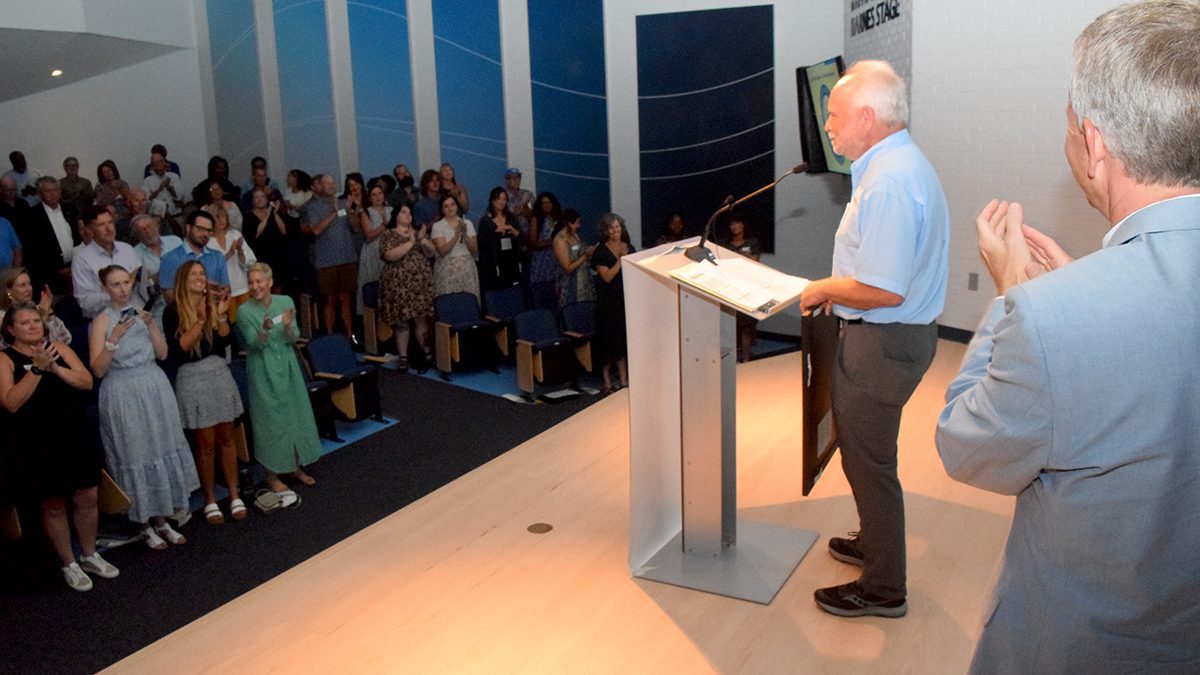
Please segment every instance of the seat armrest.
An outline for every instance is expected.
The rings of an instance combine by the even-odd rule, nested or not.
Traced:
[[[316,372],[312,375],[315,377],[332,380],[339,380],[344,379],[344,375],[336,373],[326,372]]]

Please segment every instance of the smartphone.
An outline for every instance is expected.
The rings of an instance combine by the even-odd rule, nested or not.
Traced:
[[[135,316],[137,312],[136,308],[132,307],[127,307],[121,311],[120,318],[123,321],[127,319]]]

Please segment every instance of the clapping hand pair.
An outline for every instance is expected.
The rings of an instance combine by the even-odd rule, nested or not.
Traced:
[[[1024,223],[1022,206],[1018,203],[993,199],[981,211],[976,220],[980,254],[995,284],[998,294],[1003,295],[1010,287],[1069,264],[1073,259],[1060,245],[1047,235]]]

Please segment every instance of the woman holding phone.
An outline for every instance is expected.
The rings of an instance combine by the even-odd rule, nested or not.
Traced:
[[[279,474],[291,473],[302,484],[312,486],[317,481],[302,468],[320,458],[322,449],[306,387],[293,347],[299,336],[293,300],[286,296],[272,295],[272,271],[267,264],[257,263],[250,267],[248,274],[251,299],[242,306],[237,326],[247,347],[247,378],[255,457],[266,470],[269,488],[283,497],[283,506],[294,504],[299,498],[279,479]]]
[[[129,272],[116,264],[100,269],[99,277],[110,298],[110,305],[93,320],[90,337],[90,361],[92,372],[102,379],[99,394],[100,430],[108,466],[116,483],[130,496],[129,519],[142,525],[141,538],[151,549],[160,550],[167,548],[167,541],[178,546],[187,539],[168,525],[165,517],[188,507],[191,492],[199,487],[199,480],[189,446],[184,436],[175,396],[167,377],[155,362],[168,356],[167,341],[151,314],[132,306],[133,282]]]
[[[230,495],[230,514],[235,521],[245,518],[248,510],[238,494],[238,471],[234,421],[244,412],[241,397],[225,359],[226,351],[232,342],[229,317],[231,300],[225,293],[209,293],[206,272],[198,261],[190,260],[181,265],[174,279],[174,301],[164,310],[163,323],[170,354],[178,367],[175,388],[182,425],[193,435],[197,467],[205,500],[204,515],[209,524],[219,524],[225,521],[215,496],[215,475],[218,463]]]

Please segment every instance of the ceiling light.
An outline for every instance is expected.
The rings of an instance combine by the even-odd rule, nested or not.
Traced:
[[[51,76],[54,77],[58,77],[62,75],[63,71],[59,69],[56,69],[51,72]]]

